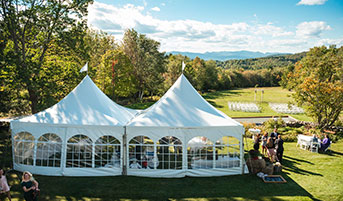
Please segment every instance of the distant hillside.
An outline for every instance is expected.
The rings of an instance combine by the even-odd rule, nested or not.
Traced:
[[[257,58],[269,56],[280,55],[285,55],[285,53],[264,53],[260,52],[244,51],[227,51],[211,52],[199,53],[187,52],[183,52],[174,51],[170,52],[167,52],[174,55],[179,54],[186,56],[192,59],[196,57],[198,57],[205,60],[217,60],[222,61],[234,59],[240,59]]]
[[[227,69],[239,69],[252,70],[269,68],[282,67],[288,66],[290,64],[294,64],[299,61],[305,56],[306,56],[306,52],[302,52],[302,53],[283,55],[271,56],[259,58],[243,59],[239,59],[223,61],[216,61],[218,67],[221,67]]]

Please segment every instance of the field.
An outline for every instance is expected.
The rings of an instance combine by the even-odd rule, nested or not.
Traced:
[[[228,101],[235,102],[254,102],[255,96],[255,88],[250,88],[238,89],[222,91],[207,93],[202,96],[208,101],[218,109],[222,111],[231,117],[239,117],[262,116],[277,116],[281,115],[271,109],[268,104],[269,102],[276,103],[289,103],[293,101],[293,99],[291,96],[292,92],[289,91],[280,87],[270,87],[266,88],[258,88],[256,95],[256,102],[263,110],[259,113],[252,113],[236,111],[230,111],[228,107]],[[299,120],[308,121],[312,119],[304,114],[300,114],[296,115],[290,115]],[[264,91],[261,103],[261,90]],[[289,115],[287,114],[280,114],[283,115]]]

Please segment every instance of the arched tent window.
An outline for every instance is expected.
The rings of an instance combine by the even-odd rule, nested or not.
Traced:
[[[34,138],[33,135],[27,132],[20,132],[14,136],[14,157],[15,163],[19,164],[32,165],[33,165],[34,142]]]
[[[173,136],[168,136],[161,138],[157,143],[157,155],[159,163],[157,167],[157,169],[182,169],[182,145],[181,140]]]
[[[157,162],[154,157],[154,145],[153,141],[149,138],[145,136],[136,136],[129,141],[129,168],[134,169],[151,169],[155,168],[155,163],[158,163]]]
[[[238,139],[234,137],[229,136],[225,136],[220,139],[220,140],[216,142],[215,147],[215,159],[216,157],[215,166],[217,168],[224,168],[239,167],[240,165],[240,144]]]
[[[92,166],[92,140],[88,137],[84,135],[80,134],[79,135],[75,135],[68,140],[67,145],[67,152],[66,167],[83,168],[91,168]]]
[[[47,133],[38,138],[37,144],[36,155],[36,166],[37,166],[60,167],[61,163],[61,156],[62,142],[61,138],[57,135],[52,133]]]
[[[99,138],[98,139],[95,143],[95,167],[113,167],[120,168],[120,141],[114,137],[110,136],[106,135],[108,136],[103,136]]]
[[[213,168],[213,144],[208,138],[198,136],[200,137],[195,137],[191,139],[188,143],[187,149],[188,165],[188,169],[206,169]]]

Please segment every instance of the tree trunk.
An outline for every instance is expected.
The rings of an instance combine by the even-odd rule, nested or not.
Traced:
[[[38,108],[37,107],[38,103],[37,94],[36,96],[36,91],[30,88],[28,88],[29,96],[29,98],[31,109],[32,114],[34,114],[38,112]]]
[[[142,103],[143,96],[144,94],[144,90],[143,89],[139,91],[139,98]]]

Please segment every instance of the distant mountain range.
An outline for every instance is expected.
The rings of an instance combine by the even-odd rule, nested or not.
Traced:
[[[242,59],[257,58],[270,56],[287,55],[287,53],[271,53],[267,52],[267,53],[248,51],[227,51],[209,52],[201,53],[187,52],[183,52],[174,51],[170,52],[167,52],[168,55],[170,53],[174,55],[180,54],[184,56],[186,56],[192,59],[196,57],[198,57],[205,60],[217,60],[222,61],[236,59]]]

